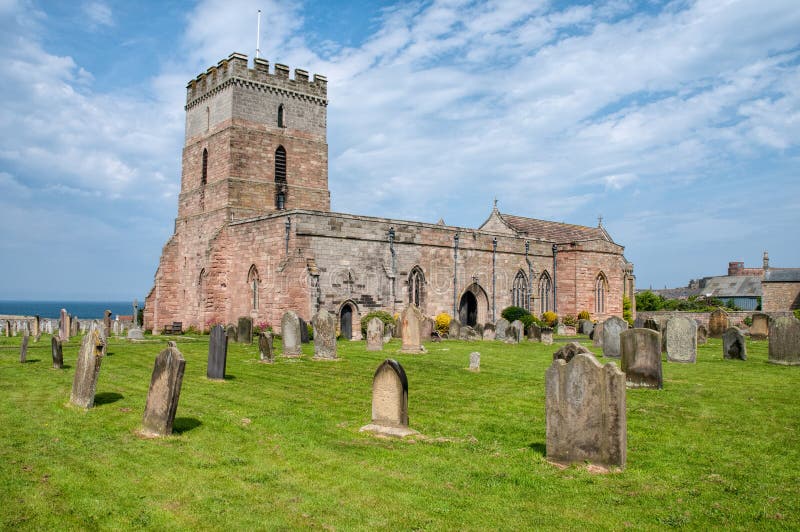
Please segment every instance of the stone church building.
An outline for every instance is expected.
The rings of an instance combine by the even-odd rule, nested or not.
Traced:
[[[550,309],[562,316],[588,310],[594,320],[622,314],[623,294],[634,299],[633,266],[603,227],[578,226],[501,213],[495,207],[478,229],[331,212],[328,182],[327,109],[327,78],[296,69],[292,78],[288,67],[277,63],[271,73],[267,60],[256,58],[251,69],[246,56],[234,53],[191,81],[187,87],[185,144],[183,148],[181,186],[174,232],[165,245],[145,307],[145,328],[159,330],[176,322],[206,330],[211,324],[235,322],[240,316],[251,316],[257,325],[266,322],[278,330],[283,312],[293,310],[307,322],[319,307],[335,313],[344,337],[361,338],[359,319],[373,309],[397,313],[412,302],[430,317],[445,311],[466,324],[494,322],[507,305],[526,307],[538,315]]]

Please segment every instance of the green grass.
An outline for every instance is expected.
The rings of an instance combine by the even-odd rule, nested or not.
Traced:
[[[664,390],[628,390],[628,467],[622,472],[596,476],[580,466],[560,470],[545,462],[544,374],[557,345],[448,342],[427,345],[428,355],[400,355],[396,339],[381,353],[366,353],[364,342],[339,342],[340,363],[310,361],[313,346],[304,345],[305,358],[258,364],[257,346],[230,345],[225,383],[206,380],[206,339],[176,338],[187,364],[173,437],[151,440],[137,437],[154,359],[166,340],[135,344],[113,339],[100,373],[96,407],[88,411],[67,407],[78,344],[76,338],[64,347],[65,371],[51,369],[49,336],[29,348],[27,364],[18,363],[20,338],[0,339],[0,522],[4,529],[297,529],[532,529],[547,528],[658,529],[670,527],[753,529],[800,528],[800,368],[767,364],[767,342],[749,342],[747,362],[722,360],[719,339],[700,347],[697,365],[664,364]],[[357,431],[370,421],[371,379],[377,365],[388,356],[399,360],[408,374],[410,426],[426,436],[403,441],[377,438]],[[465,371],[472,350],[481,351],[481,373]]]

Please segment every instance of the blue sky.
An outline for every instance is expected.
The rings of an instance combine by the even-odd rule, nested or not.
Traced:
[[[800,266],[797,232],[800,221],[800,5],[796,0],[625,1],[583,2],[518,0],[405,2],[214,0],[180,3],[152,2],[0,0],[0,75],[0,299],[142,299],[150,289],[162,246],[170,235],[177,210],[186,82],[235,50],[254,56],[257,8],[263,9],[261,56],[329,77],[329,177],[333,210],[475,227],[484,221],[496,196],[502,212],[595,226],[598,216],[635,265],[638,287],[684,286],[690,278],[722,274],[732,259],[759,266],[763,250],[769,250],[772,266]]]

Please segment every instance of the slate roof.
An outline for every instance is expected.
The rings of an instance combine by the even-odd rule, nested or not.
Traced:
[[[751,276],[720,276],[718,277],[711,277],[700,291],[703,294],[718,298],[743,297],[758,297],[762,295],[761,284],[761,277]]]
[[[775,268],[765,270],[764,281],[767,282],[800,282],[800,268]]]
[[[590,227],[523,217],[502,213],[501,217],[512,229],[530,238],[539,238],[546,241],[557,243],[564,243],[576,241],[599,240],[613,241],[606,231],[601,227]]]

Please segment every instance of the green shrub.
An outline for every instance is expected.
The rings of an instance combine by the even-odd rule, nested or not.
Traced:
[[[589,311],[585,310],[583,310],[579,312],[578,316],[578,320],[590,320],[591,318]]]
[[[529,311],[523,308],[516,306],[509,306],[504,309],[501,313],[501,317],[505,319],[510,323],[511,323],[517,320],[521,320],[522,316],[530,315]]]
[[[634,320],[632,314],[632,306],[630,298],[627,296],[623,296],[623,319],[628,322],[629,325],[632,326],[634,325]],[[639,300],[637,295],[637,297],[637,307]]]
[[[522,324],[523,323],[526,333],[532,325],[535,325],[541,327],[543,326],[542,322],[536,317],[531,314],[523,316],[520,320]]]
[[[377,317],[383,321],[384,325],[395,325],[395,319],[389,312],[383,311],[373,311],[361,318],[361,328],[363,337],[366,337],[367,330],[367,326],[369,322],[372,318]]]
[[[314,336],[314,333],[313,326],[311,323],[307,323],[306,325],[308,333],[308,336],[309,340],[313,340]]]
[[[798,310],[794,310],[793,313],[795,317],[795,318],[800,319],[800,309],[796,309]]]
[[[743,321],[745,325],[746,325],[749,327],[751,326],[753,321],[752,316],[746,316]]]

